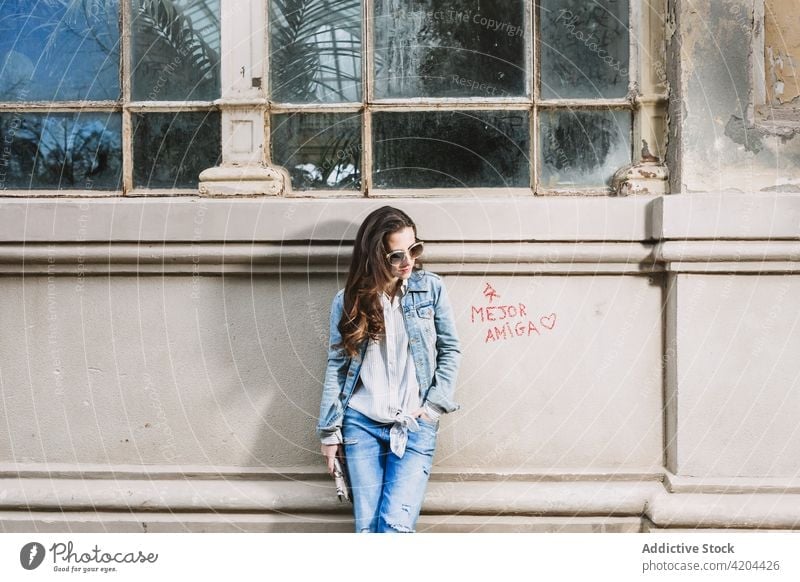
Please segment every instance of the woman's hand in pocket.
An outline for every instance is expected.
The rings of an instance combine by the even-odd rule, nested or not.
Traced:
[[[433,424],[436,422],[428,416],[425,411],[425,407],[421,407],[411,413],[414,418],[419,418],[428,423]]]

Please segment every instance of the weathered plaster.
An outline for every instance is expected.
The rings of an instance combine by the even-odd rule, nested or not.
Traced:
[[[765,67],[767,78],[767,93],[768,103],[775,105],[784,105],[789,104],[800,106],[800,57],[800,17],[796,0],[765,0]]]
[[[753,116],[755,101],[761,92],[754,74],[757,60],[754,51],[760,39],[759,0],[676,0],[674,16],[676,32],[672,37],[672,56],[678,60],[671,68],[673,92],[670,109],[672,123],[679,126],[673,128],[670,164],[673,177],[672,191],[695,192],[718,191],[746,192],[794,190],[800,183],[800,140],[796,139],[796,124],[791,119]]]
[[[669,0],[666,12],[665,26],[666,30],[666,64],[665,68],[669,90],[669,98],[667,114],[667,123],[668,131],[666,161],[670,171],[669,182],[669,191],[674,192],[680,192],[683,161],[682,151],[683,121],[685,113],[681,96],[684,92],[680,84],[683,77],[680,54],[681,50],[681,38],[677,31],[679,26],[680,14],[675,0]]]

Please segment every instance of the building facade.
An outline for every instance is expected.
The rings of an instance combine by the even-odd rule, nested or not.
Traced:
[[[5,531],[352,531],[349,509],[337,501],[314,432],[326,355],[330,301],[344,282],[351,243],[362,218],[379,205],[394,204],[411,214],[426,245],[425,267],[444,275],[454,307],[464,355],[456,397],[462,409],[443,418],[434,470],[419,526],[420,531],[633,531],[800,528],[799,334],[800,306],[800,90],[795,69],[800,55],[800,24],[789,0],[527,1],[454,0],[294,1],[64,0],[32,10],[22,2],[4,2],[0,82],[0,390],[0,524]]]

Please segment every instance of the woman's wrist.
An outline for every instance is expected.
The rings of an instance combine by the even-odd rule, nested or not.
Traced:
[[[429,402],[426,402],[423,407],[424,413],[427,416],[433,421],[438,421],[443,412],[439,407]]]
[[[341,430],[337,427],[336,431],[330,434],[324,435],[321,437],[320,441],[322,445],[335,445],[342,444],[343,440]]]

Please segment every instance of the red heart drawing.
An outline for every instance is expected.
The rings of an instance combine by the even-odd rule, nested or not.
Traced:
[[[548,329],[552,330],[555,325],[556,321],[556,313],[552,313],[548,316],[543,316],[539,319],[542,326]]]

